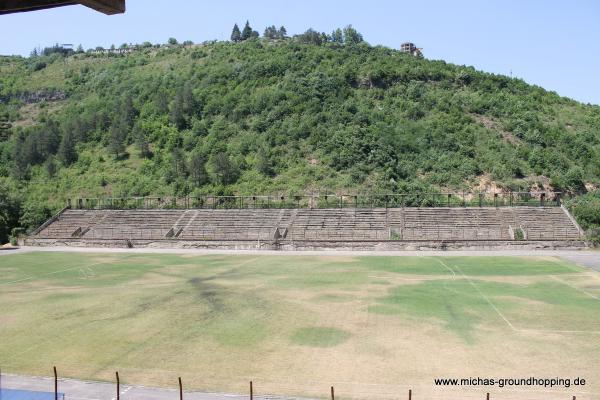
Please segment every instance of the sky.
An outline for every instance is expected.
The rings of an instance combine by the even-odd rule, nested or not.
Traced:
[[[474,67],[479,70],[516,77],[585,103],[600,104],[600,1],[594,0],[428,0],[382,0],[304,1],[238,0],[126,0],[127,11],[124,15],[106,16],[82,6],[69,6],[49,10],[0,16],[0,55],[20,54],[27,57],[33,48],[65,43],[81,44],[86,48],[144,42],[165,43],[170,36],[182,41],[228,40],[234,22],[243,25],[248,19],[253,28],[261,33],[268,25],[285,26],[289,34],[301,33],[310,27],[330,33],[335,28],[351,24],[360,31],[370,44],[398,48],[402,42],[409,41],[423,48],[424,57]]]

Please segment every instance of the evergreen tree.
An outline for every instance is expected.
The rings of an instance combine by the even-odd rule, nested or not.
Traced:
[[[126,94],[122,101],[121,100],[120,111],[122,120],[128,130],[132,128],[134,124],[136,116],[136,111],[133,104],[133,100],[130,94]]]
[[[181,148],[177,146],[172,149],[171,156],[171,167],[174,175],[176,179],[187,175],[185,160]]]
[[[58,150],[60,143],[60,129],[58,123],[53,120],[48,120],[45,124],[42,129],[42,134],[40,140],[40,147],[43,158],[46,159],[51,155],[56,154]]]
[[[253,34],[253,31],[248,21],[247,20],[244,28],[241,34],[241,40],[243,41],[247,40],[251,38]]]
[[[125,126],[122,121],[118,121],[113,123],[109,131],[109,151],[114,154],[116,159],[118,159],[124,154],[125,150],[125,142],[127,131]]]
[[[20,212],[18,203],[11,197],[9,188],[7,188],[0,180],[0,244],[8,241],[9,235],[11,232],[11,227],[17,226],[19,214]]]
[[[26,136],[25,140],[21,148],[21,156],[22,154],[24,164],[29,166],[38,164],[42,162],[42,158],[40,150],[40,144],[38,139],[39,135],[36,131],[36,133],[32,133]]]
[[[160,90],[155,96],[155,100],[154,100],[158,114],[163,115],[167,114],[169,111],[169,105],[167,99],[167,94],[163,91],[165,90]]]
[[[280,39],[284,38],[285,34],[286,33],[281,33],[281,31],[277,29],[273,24],[265,29],[263,36],[266,38],[271,39]],[[285,32],[285,28],[282,27],[284,30]]]
[[[240,41],[241,39],[241,33],[237,23],[235,23],[231,35],[231,41],[236,43]]]
[[[68,166],[77,160],[77,153],[75,147],[76,144],[75,139],[71,131],[67,129],[64,133],[60,143],[58,152],[58,156],[63,165]]]
[[[269,26],[267,27],[266,27],[264,32],[263,35],[264,38],[273,39],[275,39],[275,33],[273,30],[274,27],[273,26]]]
[[[133,132],[135,144],[139,152],[140,157],[147,158],[151,156],[150,146],[145,133],[143,129],[137,124],[134,128]]]
[[[192,88],[189,82],[186,82],[181,89],[182,106],[182,110],[185,116],[189,117],[193,114],[195,107],[195,101],[193,95]]]
[[[301,34],[297,36],[298,40],[302,43],[320,45],[323,43],[323,39],[321,34],[310,27],[309,29],[302,34]]]
[[[260,148],[257,153],[257,157],[256,166],[259,172],[266,176],[272,176],[273,171],[271,162],[267,152],[265,148]]]
[[[331,37],[332,42],[342,44],[344,43],[343,33],[341,29],[339,28],[338,28],[332,32]]]
[[[352,27],[352,25],[349,25],[344,28],[343,32],[344,40],[344,44],[349,45],[354,45],[363,42],[363,36],[357,30]]]
[[[25,143],[25,137],[22,132],[17,135],[15,139],[12,155],[13,165],[13,174],[14,178],[19,180],[23,179],[27,179],[29,167],[24,156],[23,150]]]
[[[180,130],[185,128],[187,123],[186,121],[184,109],[184,102],[183,97],[181,91],[178,91],[171,105],[170,116],[170,121]]]
[[[203,185],[208,182],[208,175],[205,166],[206,162],[206,158],[199,152],[194,152],[191,157],[189,167],[190,172],[192,180],[195,186],[199,187]]]
[[[3,113],[5,114],[0,115],[0,141],[3,141],[8,139],[12,125],[9,120],[9,116],[8,113]]]
[[[45,164],[46,170],[47,173],[49,178],[51,178],[55,177],[57,170],[56,162],[55,161],[53,156],[52,156],[47,159]]]
[[[81,44],[79,44],[76,50],[77,53],[83,53],[85,52]]]
[[[237,180],[239,173],[237,168],[226,153],[220,151],[212,160],[212,165],[214,173],[215,173],[217,182],[224,185],[233,183]]]
[[[280,39],[285,39],[287,36],[287,31],[285,27],[283,26],[281,26],[278,31],[277,34],[277,38]]]

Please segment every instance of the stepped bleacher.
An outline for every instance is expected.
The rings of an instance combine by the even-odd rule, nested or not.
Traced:
[[[387,228],[386,219],[387,213],[385,209],[366,209],[355,208],[351,209],[298,209],[292,225],[288,227],[290,239],[294,240],[385,240],[389,239],[389,233]]]
[[[582,241],[579,229],[572,221],[564,209],[557,207],[515,207],[441,208],[364,208],[324,209],[138,209],[127,210],[67,209],[29,238],[34,242],[40,239],[56,239],[62,242],[140,241],[153,242],[170,241],[193,242],[230,241],[325,242],[378,242],[461,241],[465,242],[490,241],[504,242],[525,241]]]
[[[407,240],[511,240],[510,227],[516,225],[511,210],[503,208],[414,208],[410,209],[391,210],[390,227],[400,239]]]

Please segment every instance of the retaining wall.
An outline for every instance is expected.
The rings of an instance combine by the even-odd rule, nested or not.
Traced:
[[[121,240],[99,239],[90,240],[78,239],[57,239],[27,238],[25,244],[31,246],[51,247],[58,246],[77,247],[132,248],[173,248],[239,250],[283,250],[290,251],[329,250],[384,251],[455,250],[527,250],[586,249],[586,244],[581,241],[533,241],[529,240],[515,241],[497,241],[491,240],[469,241],[456,240],[438,241],[402,241],[398,240],[350,241],[292,241],[288,240],[276,241],[246,241],[242,240],[222,241],[166,240]]]

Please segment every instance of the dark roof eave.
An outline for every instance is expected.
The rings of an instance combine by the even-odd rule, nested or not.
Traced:
[[[24,12],[40,10],[57,7],[70,5],[81,4],[108,15],[111,15],[125,12],[125,0],[80,0],[76,1],[72,0],[0,0],[0,15],[19,12]]]

